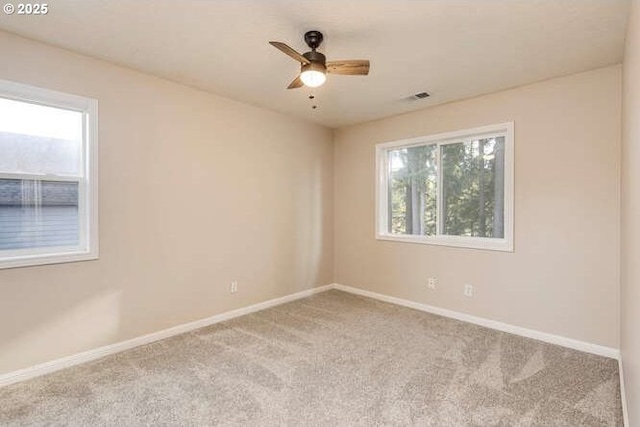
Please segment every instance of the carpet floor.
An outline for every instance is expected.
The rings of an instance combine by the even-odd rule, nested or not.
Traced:
[[[507,426],[623,426],[617,361],[333,290],[100,359],[25,382],[0,388],[0,425],[151,426]]]

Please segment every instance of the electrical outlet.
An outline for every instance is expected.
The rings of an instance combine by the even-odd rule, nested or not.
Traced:
[[[232,281],[230,285],[230,293],[236,293],[238,290],[238,282],[236,281]]]
[[[464,295],[468,297],[473,297],[473,286],[469,284],[465,284],[464,287]]]
[[[432,289],[436,289],[436,288],[438,284],[438,280],[437,278],[429,277],[428,280],[427,284],[428,288]]]

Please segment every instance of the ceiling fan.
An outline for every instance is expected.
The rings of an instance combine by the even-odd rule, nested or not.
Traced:
[[[326,56],[316,50],[323,41],[323,34],[319,31],[313,31],[305,32],[304,39],[311,51],[301,54],[284,43],[270,40],[270,44],[297,61],[301,63],[301,71],[299,76],[290,83],[287,89],[292,89],[301,87],[305,85],[309,87],[320,87],[326,80],[326,74],[359,75],[367,75],[369,72],[370,64],[369,60],[346,60],[332,61],[326,62]]]

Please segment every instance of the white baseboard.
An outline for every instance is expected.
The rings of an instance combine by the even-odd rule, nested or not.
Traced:
[[[626,397],[625,383],[624,378],[622,358],[621,356],[618,360],[619,367],[620,385],[621,400],[623,416],[623,424],[625,427],[629,427],[628,409]]]
[[[333,288],[347,292],[414,309],[474,324],[509,333],[581,351],[615,359],[620,360],[620,351],[616,349],[573,339],[525,328],[450,310],[425,304],[381,294],[361,289],[334,283]]]
[[[325,285],[278,298],[259,303],[246,307],[230,311],[206,318],[183,324],[139,337],[90,350],[80,353],[0,375],[0,387],[26,380],[49,373],[114,354],[139,346],[147,344],[234,318],[266,309],[332,289],[334,285]]]

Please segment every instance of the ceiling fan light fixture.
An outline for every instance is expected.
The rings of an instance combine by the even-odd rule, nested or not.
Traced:
[[[303,65],[300,77],[302,81],[306,86],[315,88],[320,86],[325,83],[326,79],[326,71],[325,67],[321,64],[312,62],[312,63]]]

